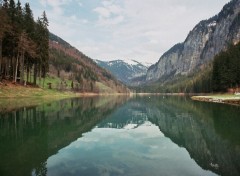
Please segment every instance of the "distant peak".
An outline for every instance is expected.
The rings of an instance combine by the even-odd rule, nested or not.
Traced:
[[[141,64],[135,60],[126,59],[125,61],[124,59],[124,62],[130,65],[134,65]]]
[[[109,65],[118,64],[123,63],[121,64],[126,64],[132,66],[142,65],[143,67],[147,67],[147,68],[151,66],[153,64],[149,62],[143,62],[137,61],[133,59],[117,59],[115,60],[107,61],[99,60],[95,60],[96,63],[103,62],[101,63],[105,63]]]

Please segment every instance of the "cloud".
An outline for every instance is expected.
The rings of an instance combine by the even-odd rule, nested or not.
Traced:
[[[78,5],[81,7],[84,5],[80,2],[78,2]]]
[[[71,3],[72,0],[42,0],[40,1],[45,1],[45,3],[53,7],[60,6],[64,5],[68,3]]]
[[[98,7],[93,10],[99,14],[99,18],[109,18],[111,14],[111,13],[107,8],[103,7]]]
[[[106,51],[106,45],[102,49],[107,52],[99,53],[96,57],[104,59],[107,58],[112,59],[117,57],[120,58],[131,58],[141,60],[148,60],[157,61],[161,55],[176,43],[184,41],[191,29],[200,21],[211,17],[219,12],[221,8],[227,1],[221,0],[221,2],[214,0],[210,2],[197,0],[196,1],[186,0],[181,1],[177,0],[150,0],[146,1],[132,0],[125,0],[121,1],[104,1],[101,7],[97,7],[95,10],[99,15],[98,23],[101,29],[106,28],[104,32],[110,35],[111,40],[108,41],[108,44],[116,47],[114,49]],[[119,18],[114,18],[114,14]],[[115,57],[111,56],[115,55]]]
[[[110,1],[103,1],[101,5],[102,6],[97,7],[94,9],[92,10],[98,14],[98,25],[108,27],[108,26],[120,24],[124,19],[123,13],[122,15],[123,10],[118,4],[114,4],[114,2]]]
[[[82,19],[82,21],[81,19],[82,23],[86,24],[86,23],[90,22],[86,19]]]
[[[49,6],[53,9],[53,12],[57,15],[63,14],[64,8],[63,6],[68,3],[71,3],[71,0],[41,0],[40,2],[44,7]]]
[[[47,1],[45,0],[40,0],[40,4],[45,7],[47,6]]]
[[[30,0],[22,0],[25,1],[30,1],[30,5],[33,4],[33,12],[41,15],[42,11],[46,10],[50,25],[49,27],[50,31],[61,37],[87,55],[94,59],[111,60],[116,58],[123,59],[127,58],[142,61],[146,61],[156,62],[162,54],[175,44],[184,41],[191,29],[200,21],[209,18],[218,13],[221,9],[229,0],[178,0],[92,0],[85,1],[81,0],[42,0],[38,1]]]

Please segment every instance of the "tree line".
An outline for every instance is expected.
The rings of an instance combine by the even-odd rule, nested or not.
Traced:
[[[34,21],[33,13],[28,2],[22,7],[20,0],[17,1],[17,3],[13,0],[0,0],[0,67],[0,82],[4,79],[11,80],[15,82],[19,81],[21,84],[30,83],[36,85],[37,79],[45,78],[49,66],[48,62],[49,58],[49,41],[48,20],[45,11],[43,12],[42,16],[37,19],[37,21]]]
[[[230,89],[234,89],[239,88],[240,84],[240,41],[238,44],[234,45],[229,45],[228,49],[226,50],[221,52],[217,55],[214,57],[214,61],[205,66],[203,70],[201,70],[192,77],[184,82],[184,84],[182,84],[177,88],[180,88],[180,92],[193,93],[199,93],[222,92],[227,92],[229,88]]]
[[[225,91],[229,88],[238,88],[240,85],[240,42],[236,45],[232,45],[225,51],[223,51],[216,56],[213,63],[213,69],[212,76],[213,90],[216,91]]]
[[[174,93],[200,93],[223,92],[227,92],[229,88],[233,90],[231,91],[236,91],[240,86],[240,42],[235,45],[230,45],[227,50],[223,51],[216,55],[212,62],[204,65],[203,68],[187,76],[183,76],[179,75],[175,77],[170,81],[166,82],[160,84],[158,83],[147,85],[143,87],[136,87],[137,92],[151,92]]]

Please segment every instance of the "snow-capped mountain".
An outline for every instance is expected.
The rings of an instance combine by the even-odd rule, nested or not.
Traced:
[[[99,66],[104,68],[109,71],[120,81],[126,84],[126,85],[130,85],[130,86],[138,84],[133,80],[140,80],[135,78],[145,77],[143,76],[145,76],[150,65],[153,65],[150,63],[141,63],[137,61],[133,60],[121,60],[105,61],[95,60],[95,61]]]

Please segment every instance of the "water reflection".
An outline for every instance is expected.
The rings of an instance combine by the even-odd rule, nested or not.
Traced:
[[[95,129],[90,133],[86,133],[83,138],[81,138],[62,150],[56,155],[49,158],[47,162],[49,166],[47,166],[49,175],[144,175],[199,175],[215,175],[212,173],[201,169],[194,161],[189,158],[189,155],[184,148],[180,148],[169,139],[164,137],[164,136],[159,130],[157,126],[153,125],[149,121],[132,130],[120,129],[99,128]]]
[[[149,108],[149,120],[158,126],[159,126],[160,130],[175,143],[182,147],[186,148],[193,159],[203,168],[214,172],[221,175],[240,175],[240,121],[239,117],[240,113],[240,107],[218,104],[194,102],[185,97],[165,97],[161,100],[154,98],[148,103]]]
[[[137,97],[125,102],[127,97],[108,97],[64,100],[35,107],[23,108],[7,113],[0,113],[0,150],[1,154],[0,167],[0,175],[36,175],[159,175],[227,175],[240,175],[240,118],[240,108],[233,106],[198,102],[194,102],[186,97],[161,97]]]
[[[33,170],[36,175],[47,175],[46,162],[49,156],[56,154],[58,150],[68,145],[73,141],[79,138],[84,133],[90,130],[106,116],[114,111],[114,109],[125,101],[126,97],[120,97],[116,98],[112,97],[100,98],[94,97],[96,98],[73,99],[69,100],[64,100],[33,107],[25,107],[9,112],[4,112],[0,113],[0,151],[1,155],[0,164],[0,175],[14,175],[12,176],[21,175],[26,176],[31,175]]]
[[[124,128],[126,129],[131,128],[136,128],[148,120],[147,114],[147,110],[144,104],[139,103],[136,99],[132,99],[132,100],[126,103],[125,105],[120,107],[114,112],[101,121],[98,125],[99,128],[115,128],[119,129]]]
[[[98,124],[97,127],[77,140],[67,147],[59,151],[58,155],[55,155],[49,158],[47,162],[48,174],[51,175],[180,175],[184,176],[191,175],[215,175],[214,173],[204,170],[197,165],[195,161],[191,159],[186,149],[179,147],[175,144],[161,132],[157,126],[148,121],[149,113],[153,108],[149,105],[148,99],[133,99],[122,106],[115,111]]]

